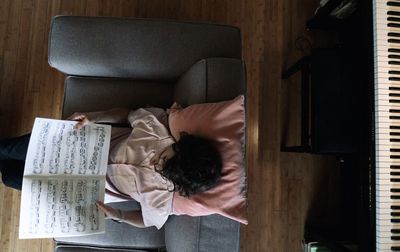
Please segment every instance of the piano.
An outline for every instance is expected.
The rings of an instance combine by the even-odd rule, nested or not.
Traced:
[[[345,21],[331,20],[324,22],[323,17],[316,15],[306,23],[309,29],[317,29],[332,30],[340,34],[342,46],[348,54],[356,78],[352,79],[359,90],[357,97],[360,106],[356,108],[359,118],[359,149],[354,155],[345,157],[347,165],[346,169],[347,183],[344,195],[351,194],[342,206],[344,212],[349,213],[343,220],[348,226],[340,225],[338,233],[352,233],[344,237],[352,237],[357,246],[357,251],[367,252],[374,251],[400,251],[400,0],[357,0],[357,12]],[[331,9],[320,11],[325,15],[345,0],[329,0]]]
[[[374,152],[375,184],[375,251],[400,251],[400,0],[373,0],[373,27],[374,97]]]

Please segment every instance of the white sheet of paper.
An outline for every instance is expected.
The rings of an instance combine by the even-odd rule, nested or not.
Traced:
[[[104,214],[94,205],[97,200],[104,201],[105,177],[107,169],[107,161],[109,152],[111,132],[111,126],[94,124],[86,126],[79,131],[72,129],[76,122],[40,118],[36,118],[30,140],[25,165],[21,202],[19,239],[77,236],[104,232]]]

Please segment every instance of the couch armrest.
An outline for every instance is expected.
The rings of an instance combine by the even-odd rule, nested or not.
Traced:
[[[93,247],[89,246],[71,245],[57,245],[56,248],[55,252],[155,252],[162,251],[157,249],[155,250],[145,250],[127,249],[109,248]]]
[[[142,79],[175,80],[194,63],[203,58],[218,57],[241,58],[241,38],[239,29],[231,26],[184,22],[126,18],[94,17],[58,16],[53,18],[49,37],[49,65],[68,75],[131,78]]]
[[[229,100],[246,93],[246,70],[244,61],[239,59],[225,58],[208,58],[199,61],[188,69],[179,79],[175,85],[174,92],[174,101],[176,101],[183,106],[208,102],[216,102]]]
[[[197,252],[236,252],[240,250],[240,224],[237,222],[219,215],[212,215],[199,217],[179,216],[170,216],[164,227],[165,227],[165,240],[167,251],[182,252],[190,251]]]
[[[164,233],[164,228],[158,230],[154,227],[142,228],[137,228],[124,223],[117,223],[107,218],[105,225],[106,225],[106,233],[89,235],[84,236],[70,237],[54,238],[58,246],[65,245],[65,247],[71,250],[76,248],[80,252],[79,248],[90,247],[93,249],[121,249],[142,250],[165,248]],[[112,207],[124,210],[132,210],[139,209],[140,205],[135,201],[129,201],[125,202],[111,203]]]

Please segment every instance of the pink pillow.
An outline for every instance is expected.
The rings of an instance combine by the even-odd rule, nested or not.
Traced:
[[[217,186],[205,192],[189,197],[190,198],[180,196],[179,193],[174,193],[173,202],[173,213],[177,215],[185,214],[191,216],[202,216],[216,213],[240,222],[244,224],[248,223],[246,215],[246,197],[245,193],[246,185],[244,151],[245,119],[244,96],[240,96],[232,100],[218,103],[195,104],[183,109],[176,103],[170,108],[169,123],[171,133],[177,141],[181,131],[215,140],[223,161],[222,178]]]

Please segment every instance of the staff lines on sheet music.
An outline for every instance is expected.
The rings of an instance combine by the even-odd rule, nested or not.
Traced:
[[[98,209],[99,208],[95,207],[96,199],[98,199],[99,195],[100,181],[98,180],[92,180],[92,184],[94,185],[92,188],[91,193],[91,197],[90,214],[89,218],[91,226],[91,230],[99,230],[99,214]]]
[[[58,188],[58,181],[56,180],[49,180],[47,183],[47,193],[46,197],[47,201],[47,210],[46,214],[45,231],[48,233],[53,233],[56,221],[56,212],[57,214],[56,205],[56,199]]]
[[[67,150],[64,163],[65,165],[64,174],[71,174],[75,169],[75,162],[74,162],[77,145],[78,139],[79,141],[78,135],[76,130],[73,130],[73,126],[71,125],[70,124],[68,131],[69,132],[67,136],[66,141]]]
[[[87,138],[86,131],[89,131],[88,133],[90,136],[90,130],[86,127],[83,127],[79,132],[80,149],[79,151],[80,155],[79,174],[86,174],[87,166],[87,161],[88,145],[90,145],[90,138]]]
[[[59,217],[59,221],[61,230],[61,232],[66,233],[70,231],[72,219],[71,210],[72,212],[71,206],[73,202],[73,181],[71,180],[65,180],[61,182],[60,195]]]
[[[65,124],[61,123],[58,123],[56,127],[56,132],[57,132],[52,138],[52,144],[50,160],[49,169],[49,173],[52,174],[58,174],[59,168],[60,167],[61,151],[62,142],[65,128]]]
[[[37,233],[39,226],[39,219],[40,221],[39,214],[40,203],[41,187],[41,183],[43,183],[39,180],[33,180],[31,186],[31,210],[30,225],[29,232],[32,233]]]
[[[84,206],[86,203],[87,183],[86,181],[82,180],[78,181],[76,188],[75,201],[76,205],[77,204],[75,207],[75,214],[74,219],[75,221],[74,226],[77,232],[82,232],[86,230],[86,210]]]
[[[105,138],[105,129],[102,127],[98,127],[94,130],[96,130],[96,137],[94,149],[90,163],[89,168],[92,172],[92,174],[99,174],[100,170],[100,164],[102,153],[101,151],[104,144]]]
[[[46,147],[48,135],[50,127],[50,123],[48,122],[43,122],[42,127],[39,134],[39,139],[37,145],[36,151],[33,162],[33,172],[36,174],[40,174],[42,173],[45,161]]]

